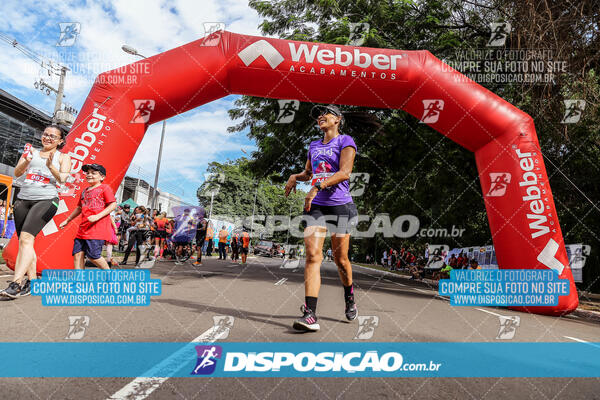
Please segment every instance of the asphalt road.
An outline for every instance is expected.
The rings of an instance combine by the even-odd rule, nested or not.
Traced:
[[[400,277],[356,266],[354,276],[359,315],[377,317],[378,323],[371,335],[359,333],[359,321],[347,322],[344,316],[343,291],[334,265],[326,261],[322,268],[322,285],[318,307],[320,332],[300,334],[291,329],[292,320],[300,316],[299,306],[303,303],[303,265],[282,267],[282,261],[259,257],[250,259],[247,266],[210,258],[197,268],[190,263],[176,265],[171,261],[157,263],[152,270],[152,277],[162,279],[163,295],[153,298],[149,307],[44,307],[39,297],[32,296],[9,302],[0,302],[0,341],[68,342],[69,316],[89,316],[89,325],[81,342],[189,342],[210,331],[216,315],[233,317],[233,325],[222,342],[349,342],[363,340],[385,342],[499,342],[500,316],[519,316],[521,321],[511,341],[538,342],[599,341],[600,323],[573,316],[558,318],[526,314],[499,308],[453,307],[433,289]],[[32,398],[47,399],[97,399],[118,398],[143,399],[248,398],[252,399],[331,398],[362,399],[366,398],[497,399],[600,399],[600,379],[510,378],[262,378],[258,379],[220,378],[173,378],[157,381],[135,381],[130,378],[4,378],[0,382],[0,397],[8,399]]]

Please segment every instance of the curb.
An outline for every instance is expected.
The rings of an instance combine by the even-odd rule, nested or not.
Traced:
[[[600,312],[593,311],[580,309],[579,308],[575,310],[570,314],[584,319],[600,322]]]

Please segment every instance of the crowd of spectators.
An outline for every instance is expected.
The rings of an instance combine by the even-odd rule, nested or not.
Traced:
[[[426,257],[418,257],[418,251],[413,247],[405,246],[401,246],[399,250],[391,248],[384,251],[381,261],[381,265],[392,271],[402,270],[426,261]],[[428,258],[428,244],[423,252]]]
[[[481,269],[476,259],[469,259],[468,255],[462,252],[457,255],[453,254],[448,258],[446,251],[431,253],[427,242],[424,247],[420,248],[413,246],[408,246],[402,245],[399,250],[392,248],[384,250],[380,261],[382,266],[392,271],[407,271],[412,275],[411,279],[420,280],[427,276],[435,280],[450,278],[450,271],[454,269]]]

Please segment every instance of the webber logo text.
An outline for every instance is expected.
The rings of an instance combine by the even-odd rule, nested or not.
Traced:
[[[399,64],[406,59],[406,55],[371,54],[366,52],[362,52],[360,48],[355,48],[351,51],[343,50],[340,46],[333,49],[323,49],[318,45],[288,43],[290,52],[289,56],[294,64],[290,65],[289,71],[294,72],[346,77],[346,76],[377,79],[387,79],[394,80],[399,79],[398,72]],[[265,40],[260,40],[241,50],[238,55],[247,67],[262,56],[273,70],[279,66],[286,58],[271,44]]]
[[[551,214],[544,215],[545,211],[551,207],[543,203],[549,201],[546,195],[546,191],[543,187],[545,183],[537,181],[542,175],[536,172],[540,170],[538,165],[539,161],[532,152],[521,152],[520,149],[515,149],[516,154],[519,158],[519,163],[520,167],[523,172],[519,186],[525,189],[525,195],[521,197],[524,202],[529,202],[528,207],[531,212],[526,214],[529,221],[529,226],[531,230],[530,234],[533,239],[546,234],[550,232],[550,228],[546,225],[548,222],[548,217],[552,217]],[[551,220],[549,224],[554,224]]]
[[[290,52],[292,61],[303,64],[290,66],[290,72],[296,72],[336,76],[348,76],[365,78],[386,79],[396,80],[397,76],[396,72],[383,72],[386,71],[396,71],[399,63],[404,57],[403,55],[396,55],[376,54],[372,56],[368,53],[363,53],[356,47],[352,52],[343,50],[339,47],[335,47],[335,50],[325,49],[319,49],[319,45],[313,45],[299,44],[297,48],[295,43],[289,43]],[[314,67],[306,64],[314,64],[315,60],[324,67]],[[337,68],[334,66],[343,67],[356,67],[363,70],[357,70],[353,69]],[[372,67],[379,71],[365,71],[365,69]]]
[[[96,142],[98,133],[105,138],[106,134],[100,133],[104,125],[107,116],[99,114],[99,108],[95,108],[90,119],[87,123],[87,130],[82,133],[79,137],[75,138],[74,142],[77,144],[72,151],[68,153],[72,160],[72,167],[71,174],[74,175],[79,172],[90,154],[90,149]],[[100,148],[93,148],[97,152]]]
[[[284,370],[294,370],[298,372],[345,372],[349,373],[360,372],[385,372],[408,371],[438,371],[441,364],[432,362],[426,363],[403,363],[403,356],[396,352],[386,352],[381,355],[376,351],[369,351],[365,352],[352,352],[348,353],[338,352],[324,352],[318,353],[304,352],[296,354],[288,352],[268,352],[252,353],[228,352],[225,359],[224,372],[238,372],[242,371],[253,372],[274,372]]]

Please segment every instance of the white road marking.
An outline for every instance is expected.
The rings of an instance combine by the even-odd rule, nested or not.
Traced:
[[[597,348],[600,348],[597,344],[590,342],[586,341],[582,339],[577,338],[568,336],[562,336],[565,338],[570,339],[577,342],[584,343]]]
[[[0,278],[5,277],[11,277],[15,274],[11,274],[7,275],[0,275]]]
[[[571,339],[571,340],[583,343],[591,343],[589,342],[578,338],[567,336],[563,336],[564,338]]]
[[[283,278],[281,279],[275,283],[276,287],[278,285],[281,285],[287,281],[287,278]]]
[[[389,279],[385,278],[383,280],[397,285],[402,286],[407,286],[407,285],[393,281]]]
[[[432,292],[430,291],[426,291],[421,289],[415,288],[413,289],[416,291],[418,291],[425,294],[432,294]]]
[[[143,400],[162,385],[170,377],[161,377],[170,373],[174,373],[180,366],[189,361],[190,356],[189,351],[197,342],[211,343],[227,335],[229,331],[218,331],[217,327],[213,326],[179,350],[144,373],[145,377],[138,377],[112,395],[108,400]]]

